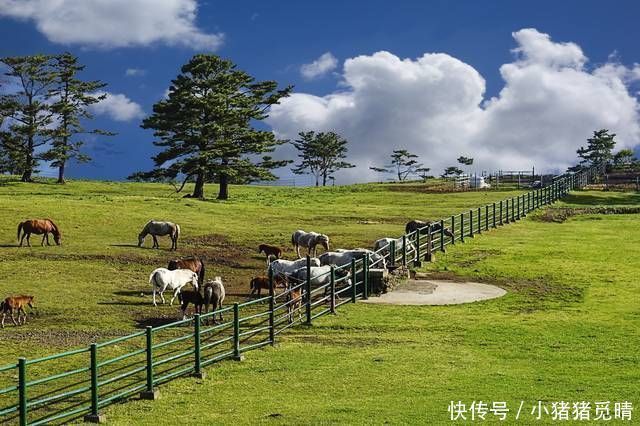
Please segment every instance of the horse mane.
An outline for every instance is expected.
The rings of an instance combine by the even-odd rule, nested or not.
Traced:
[[[54,236],[55,235],[61,236],[61,232],[60,232],[58,227],[52,219],[47,218],[46,220],[52,225],[53,229]]]

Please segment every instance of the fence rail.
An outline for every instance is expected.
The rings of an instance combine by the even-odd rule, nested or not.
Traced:
[[[281,333],[298,324],[310,324],[316,318],[336,311],[337,307],[367,298],[370,293],[369,271],[372,267],[410,265],[419,265],[422,260],[430,260],[433,253],[500,226],[520,220],[530,212],[556,201],[572,190],[582,188],[603,172],[603,167],[594,167],[578,173],[563,175],[548,186],[530,191],[521,195],[466,211],[440,220],[402,237],[377,251],[340,267],[332,267],[327,276],[329,282],[318,287],[311,284],[310,261],[307,257],[307,280],[290,285],[284,292],[276,294],[273,289],[274,274],[270,271],[271,289],[268,296],[242,303],[236,303],[219,311],[181,320],[82,348],[35,359],[19,358],[16,363],[0,367],[0,422],[36,425],[67,421],[83,416],[86,421],[102,421],[99,409],[139,393],[144,398],[156,398],[158,385],[177,377],[191,375],[203,378],[202,367],[228,359],[241,360],[245,352],[274,344]]]

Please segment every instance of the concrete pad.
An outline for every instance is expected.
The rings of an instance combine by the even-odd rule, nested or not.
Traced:
[[[367,300],[363,300],[362,303],[383,304],[412,305],[443,305],[460,304],[492,299],[500,297],[507,293],[505,290],[499,287],[493,285],[471,282],[462,283],[449,281],[435,280],[409,280],[393,291],[388,293],[383,294],[379,297],[371,297]]]

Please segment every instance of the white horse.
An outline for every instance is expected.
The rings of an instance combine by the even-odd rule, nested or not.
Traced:
[[[207,313],[209,308],[210,303],[212,306],[212,310],[214,313],[212,316],[214,325],[216,323],[215,314],[216,309],[222,309],[222,304],[225,298],[225,289],[220,276],[216,276],[214,279],[207,282],[204,287],[204,291],[205,313]],[[223,317],[220,311],[219,316],[221,321],[223,321]]]
[[[298,257],[301,258],[300,251],[300,246],[307,248],[308,254],[315,257],[316,255],[316,246],[319,244],[324,247],[325,251],[329,251],[329,238],[327,235],[314,232],[306,232],[302,230],[297,230],[292,235],[291,241],[295,248]]]
[[[396,239],[387,237],[376,240],[374,244],[374,251],[379,253],[385,257],[389,256],[391,242],[395,242],[395,249],[400,252],[403,248],[403,238]],[[414,244],[407,238],[406,241],[407,249],[406,247],[406,252],[411,254],[415,253],[416,249]]]
[[[198,274],[192,271],[185,269],[179,269],[171,271],[165,268],[158,268],[152,272],[149,278],[149,282],[152,286],[153,294],[153,302],[154,306],[157,306],[156,299],[156,290],[159,289],[159,293],[163,304],[166,302],[163,296],[164,291],[168,289],[174,291],[174,294],[170,302],[170,306],[181,290],[186,284],[191,283],[195,291],[198,291]]]
[[[270,268],[272,269],[274,276],[281,275],[290,275],[300,268],[306,267],[306,258],[305,258],[292,261],[283,259],[274,260],[270,264]],[[310,258],[310,266],[321,266],[320,260],[317,258]]]
[[[138,244],[139,248],[143,244],[145,237],[149,234],[151,234],[153,241],[153,248],[159,248],[159,245],[156,236],[162,236],[169,235],[172,242],[171,250],[177,250],[177,242],[180,235],[180,226],[174,223],[151,220],[143,228],[138,237]]]
[[[339,249],[332,252],[326,252],[319,256],[321,265],[329,265],[334,264],[338,266],[344,266],[350,264],[352,259],[358,260],[363,258],[367,255],[369,255],[369,266],[384,269],[386,266],[385,257],[380,254],[364,248],[356,248],[358,249],[347,250]]]
[[[317,287],[331,283],[331,275],[330,273],[332,266],[335,268],[336,265],[324,265],[325,266],[311,267],[310,270],[310,283],[312,287]],[[307,280],[307,268],[303,267],[295,271],[291,276],[294,279],[298,282],[302,282]],[[335,279],[337,280],[343,278],[348,277],[349,271],[345,269],[339,269],[335,271]],[[344,282],[344,285],[348,287],[351,286],[351,279],[347,278]],[[326,294],[329,291],[325,291]]]

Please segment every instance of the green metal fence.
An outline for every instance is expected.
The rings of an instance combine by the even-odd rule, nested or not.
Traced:
[[[367,255],[346,265],[331,268],[326,285],[311,286],[310,262],[307,258],[307,281],[292,284],[283,293],[275,293],[272,288],[268,296],[227,307],[215,313],[209,313],[155,327],[79,349],[35,359],[19,358],[15,364],[0,367],[0,422],[27,425],[60,423],[83,417],[88,421],[99,421],[101,408],[138,394],[143,398],[154,398],[158,395],[157,386],[174,378],[189,375],[203,377],[203,367],[227,359],[241,360],[245,352],[274,344],[281,333],[298,324],[310,324],[318,317],[331,313],[344,304],[368,298],[370,292],[369,269],[383,267]],[[552,203],[574,189],[581,188],[602,172],[602,168],[595,167],[576,174],[563,175],[549,185],[512,198],[480,207],[446,218],[404,236],[378,251],[387,266],[416,265],[447,246],[525,217],[529,212]],[[273,273],[268,273],[273,284]]]

